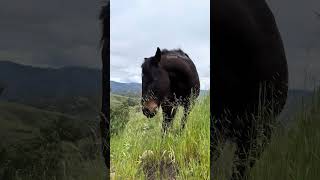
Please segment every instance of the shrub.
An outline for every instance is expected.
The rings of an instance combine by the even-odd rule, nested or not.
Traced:
[[[122,103],[121,105],[117,106],[114,107],[110,109],[110,118],[111,120],[110,125],[111,135],[113,135],[117,134],[122,130],[123,130],[125,126],[129,120],[129,105],[126,103]]]

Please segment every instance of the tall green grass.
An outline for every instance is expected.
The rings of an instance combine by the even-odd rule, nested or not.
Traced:
[[[320,96],[319,91],[314,93],[313,99],[311,104],[306,105],[296,113],[293,120],[294,125],[288,129],[279,125],[274,132],[270,143],[263,152],[260,158],[256,162],[256,163],[249,173],[249,179],[256,180],[275,180],[279,179],[284,180],[316,180],[320,178],[320,173],[319,169],[320,165]],[[218,161],[214,163],[215,175],[215,179],[222,180],[230,178],[235,147],[232,143],[228,143]]]
[[[316,180],[320,178],[320,170],[319,172],[320,164],[320,95],[317,91],[314,95],[311,105],[306,106],[297,113],[294,121],[297,123],[291,129],[287,130],[280,128],[278,130],[274,135],[271,143],[267,148],[265,152],[252,170],[251,175],[251,179],[263,180],[276,179],[290,180],[295,179],[300,180]]]
[[[172,126],[167,134],[163,136],[161,128],[162,126],[162,113],[160,112],[153,119],[147,119],[142,113],[131,110],[129,120],[122,132],[111,137],[111,178],[116,179],[146,179],[147,177],[151,179],[158,179],[161,177],[165,179],[175,178],[178,179],[210,179],[210,97],[206,96],[197,101],[189,115],[185,129],[180,132],[180,122],[183,112],[179,109]]]

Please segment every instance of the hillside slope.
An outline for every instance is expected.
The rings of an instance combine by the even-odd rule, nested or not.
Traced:
[[[99,139],[96,138],[97,126],[98,122],[94,120],[80,119],[60,113],[51,112],[24,105],[0,101],[0,108],[0,179],[33,179],[37,180],[46,179],[50,180],[59,179],[90,179],[94,177],[97,179],[102,179],[105,173],[102,168],[104,167],[100,151]]]
[[[54,128],[55,124],[59,124],[63,129],[59,130],[62,132],[68,132],[69,136],[68,134],[63,135],[65,139],[71,141],[80,139],[86,137],[90,134],[90,126],[94,125],[95,121],[93,120],[78,119],[61,113],[57,113],[43,110],[39,109],[29,106],[19,104],[0,101],[0,138],[2,139],[2,143],[9,144],[15,143],[17,141],[22,141],[29,138],[40,135],[40,130],[47,128]]]

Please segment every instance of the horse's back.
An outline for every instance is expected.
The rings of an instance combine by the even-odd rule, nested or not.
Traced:
[[[198,97],[200,92],[200,82],[197,70],[195,65],[190,57],[184,52],[180,49],[176,49],[178,50],[174,50],[168,51],[169,50],[164,50],[163,54],[164,62],[166,67],[170,67],[167,69],[174,69],[169,73],[171,78],[171,92],[173,95],[174,93],[177,98],[181,98],[184,99],[190,97],[191,94],[196,97]]]

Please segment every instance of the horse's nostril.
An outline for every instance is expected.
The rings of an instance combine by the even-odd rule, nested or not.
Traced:
[[[156,113],[155,112],[151,112],[148,108],[143,108],[142,110],[144,115],[149,118],[150,118],[154,117]]]
[[[143,108],[142,110],[144,115],[150,114],[150,112],[148,108]]]

